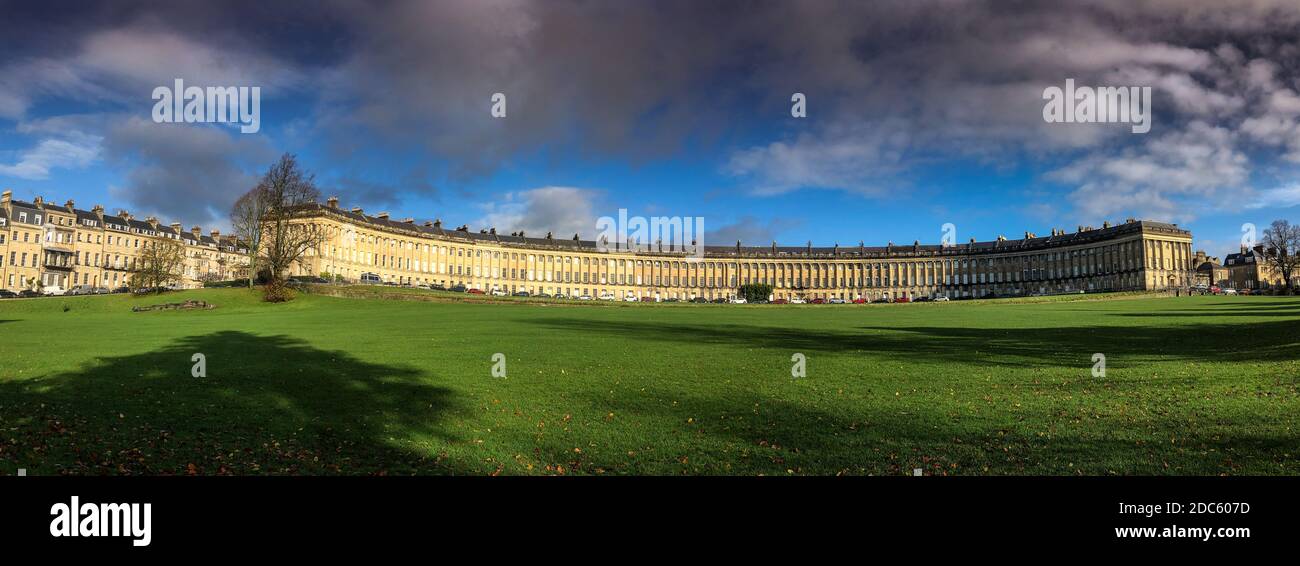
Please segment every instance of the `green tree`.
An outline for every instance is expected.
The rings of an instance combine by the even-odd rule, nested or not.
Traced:
[[[769,284],[759,283],[752,283],[743,285],[739,287],[739,295],[745,298],[747,302],[767,301],[773,293],[773,286]]]

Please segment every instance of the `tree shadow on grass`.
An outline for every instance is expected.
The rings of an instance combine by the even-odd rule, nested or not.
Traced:
[[[418,370],[361,361],[344,352],[319,350],[296,338],[224,331],[182,338],[161,349],[145,353],[105,358],[76,371],[33,379],[0,381],[0,459],[40,474],[384,474],[460,473],[431,450],[413,449],[414,442],[455,442],[439,422],[456,409],[449,389],[428,383],[425,375]],[[205,357],[206,377],[193,377],[196,353]]]
[[[1148,361],[1251,362],[1279,361],[1300,359],[1300,320],[1213,324],[1196,321],[1181,325],[1137,326],[1073,326],[1028,328],[908,326],[867,326],[840,329],[796,328],[726,324],[692,324],[643,320],[632,323],[574,318],[542,318],[530,323],[570,333],[595,333],[607,336],[620,336],[635,344],[658,343],[773,349],[796,352],[826,352],[888,356],[894,358],[1019,367],[1069,367],[1092,366],[1092,353],[1104,353],[1112,368]]]
[[[858,474],[911,475],[917,467],[928,475],[1033,475],[1294,474],[1297,462],[1290,457],[1297,435],[1280,427],[1274,431],[1244,430],[1229,434],[1191,429],[1176,419],[1131,425],[1116,422],[1083,427],[1071,424],[1072,414],[1060,415],[1051,410],[1035,415],[1027,425],[1024,414],[995,413],[961,414],[935,407],[917,406],[893,408],[887,403],[811,404],[751,394],[683,396],[677,390],[651,391],[640,396],[592,397],[586,399],[597,412],[611,412],[671,441],[652,444],[643,439],[604,439],[601,444],[605,451],[589,450],[576,455],[561,438],[540,443],[540,454],[581,473],[601,469],[622,473],[669,475],[686,474],[768,475],[805,474]],[[672,403],[637,401],[633,398],[673,399]],[[1045,426],[1055,431],[1051,435],[1038,434]]]

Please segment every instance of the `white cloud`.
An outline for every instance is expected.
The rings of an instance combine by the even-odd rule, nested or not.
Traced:
[[[57,168],[70,169],[84,167],[99,158],[99,138],[91,138],[79,142],[57,139],[46,139],[39,142],[36,146],[21,153],[17,162],[11,165],[0,164],[0,176],[8,176],[31,180],[42,180],[48,178],[51,170]]]
[[[1278,187],[1257,192],[1253,199],[1245,206],[1249,209],[1276,208],[1286,208],[1300,206],[1300,183],[1286,186]]]
[[[802,134],[790,142],[780,141],[739,151],[732,154],[726,167],[728,173],[747,180],[752,184],[751,193],[762,196],[777,195],[800,189],[836,189],[865,194],[877,194],[883,190],[880,182],[889,180],[904,169],[904,157],[912,138],[899,124],[861,124],[835,126],[817,134]]]
[[[1050,179],[1077,186],[1069,197],[1081,219],[1089,221],[1127,212],[1163,220],[1189,220],[1193,215],[1181,201],[1188,198],[1210,198],[1223,193],[1228,189],[1242,189],[1250,176],[1250,160],[1235,147],[1235,134],[1228,129],[1197,121],[1189,124],[1186,129],[1151,138],[1148,142],[1111,153],[1093,153],[1047,175]]]
[[[567,239],[577,232],[583,239],[592,239],[596,231],[597,216],[594,212],[594,202],[599,193],[595,190],[571,187],[548,186],[522,191],[507,193],[503,202],[491,203],[485,206],[485,215],[478,220],[479,228],[496,228],[498,233],[506,234],[522,230],[530,237],[542,237],[550,231],[556,239]]]

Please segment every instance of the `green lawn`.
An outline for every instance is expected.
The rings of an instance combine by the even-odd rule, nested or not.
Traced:
[[[909,474],[917,467],[929,474],[1300,474],[1300,299],[1259,297],[1132,298],[896,305],[571,305],[531,301],[431,302],[304,295],[289,304],[263,304],[247,290],[221,288],[144,298],[114,296],[2,301],[0,305],[0,474],[26,467],[29,474]],[[132,313],[130,306],[202,298],[219,306],[213,310]],[[807,356],[807,376],[791,378],[794,353]],[[205,354],[207,377],[191,377],[194,353]],[[505,354],[507,378],[492,377],[493,354]],[[1106,377],[1092,377],[1094,352],[1106,355]]]

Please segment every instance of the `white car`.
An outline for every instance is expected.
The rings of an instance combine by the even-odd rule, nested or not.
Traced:
[[[1222,292],[1225,295],[1237,295],[1237,291],[1234,289],[1229,288],[1227,289],[1223,289]]]
[[[584,294],[577,297],[578,300],[588,301],[593,300],[592,296],[585,294]]]
[[[831,304],[844,304],[847,302],[843,299],[838,297],[834,297],[829,300],[830,305]]]
[[[602,300],[612,301],[615,300],[615,296],[609,293],[602,293],[599,295],[599,299]]]
[[[508,295],[509,294],[504,291],[499,289],[494,289],[489,292],[493,296],[503,297]]]
[[[934,298],[934,302],[948,302],[951,300],[946,296],[941,296]]]
[[[639,300],[636,296],[632,295],[628,295],[623,298],[624,303],[625,302],[639,302]]]
[[[791,304],[806,304],[807,302],[805,299],[798,297],[789,300],[790,305]]]
[[[733,297],[728,301],[732,304],[746,304],[747,300],[742,297]]]
[[[50,286],[45,286],[43,289],[43,294],[47,296],[62,296],[66,294],[67,290],[57,285],[52,285]]]

